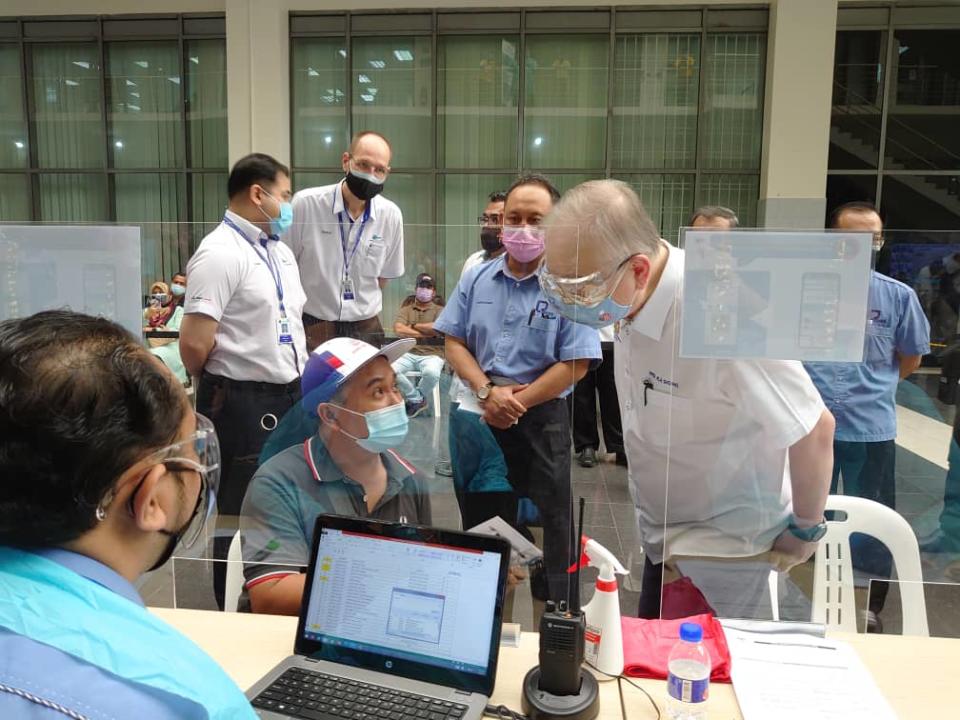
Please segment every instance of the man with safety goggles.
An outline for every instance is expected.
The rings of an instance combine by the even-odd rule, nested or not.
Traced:
[[[810,558],[825,530],[823,513],[831,477],[834,420],[798,361],[680,358],[676,336],[680,324],[684,252],[663,242],[633,189],[621,181],[605,180],[586,182],[568,192],[547,219],[546,249],[540,282],[556,313],[595,328],[616,325],[615,374],[621,409],[628,475],[646,557],[639,613],[644,617],[660,616],[660,589],[664,557],[757,558],[756,571],[749,574],[759,593],[766,590],[771,566],[782,571]],[[753,593],[745,587],[739,594],[751,608],[731,612],[754,612]],[[712,587],[698,583],[710,602]]]
[[[164,564],[180,544],[188,548],[200,536],[215,500],[219,477],[219,446],[210,421],[192,411],[183,389],[170,372],[122,328],[110,321],[67,311],[50,311],[0,324],[0,555],[0,717],[33,717],[41,706],[69,717],[146,717],[162,720],[189,717],[256,718],[240,690],[206,654],[146,610],[134,586],[139,576]]]
[[[294,197],[292,205],[299,221],[285,240],[297,258],[307,299],[303,315],[308,351],[334,337],[354,337],[378,346],[383,345],[384,333],[379,317],[383,304],[382,289],[390,279],[402,277],[404,273],[403,217],[398,206],[381,195],[391,172],[392,147],[386,137],[373,131],[362,131],[355,134],[341,159],[344,178],[333,184],[301,190]]]

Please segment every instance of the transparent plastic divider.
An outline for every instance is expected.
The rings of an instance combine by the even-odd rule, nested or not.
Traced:
[[[871,579],[866,589],[866,607],[878,607],[875,620],[868,629],[864,623],[857,629],[874,633],[960,639],[960,556],[946,565],[940,581],[904,581]]]

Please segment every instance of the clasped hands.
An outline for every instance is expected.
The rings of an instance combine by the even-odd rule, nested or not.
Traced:
[[[518,423],[521,416],[526,413],[527,409],[515,395],[527,388],[528,384],[514,384],[502,386],[493,386],[487,398],[482,402],[483,412],[482,421],[493,427],[504,430]]]

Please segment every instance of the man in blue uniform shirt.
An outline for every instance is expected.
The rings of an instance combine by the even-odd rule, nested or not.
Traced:
[[[140,575],[165,563],[181,540],[188,546],[198,537],[215,499],[220,457],[211,421],[193,412],[180,382],[134,337],[111,321],[66,311],[50,311],[0,323],[0,544],[0,717],[22,720],[145,718],[152,720],[255,720],[256,716],[241,691],[201,649],[146,610],[133,585]]]
[[[506,460],[509,482],[514,492],[468,492],[464,504],[482,503],[487,518],[498,515],[508,522],[515,523],[518,497],[529,497],[541,512],[544,534],[544,563],[552,599],[566,597],[566,569],[571,563],[570,419],[565,397],[601,355],[598,331],[571,322],[552,311],[539,285],[539,263],[544,251],[543,233],[539,226],[560,196],[548,179],[530,174],[515,181],[506,195],[502,241],[507,254],[465,272],[444,311],[434,323],[434,330],[445,335],[446,358],[473,396],[469,404],[480,407],[484,422],[490,426]]]
[[[864,361],[860,363],[805,363],[810,376],[836,420],[833,475],[831,493],[836,493],[842,477],[844,494],[868,498],[895,509],[896,389],[899,381],[911,375],[919,366],[923,355],[929,353],[930,327],[915,292],[902,283],[873,270],[869,287],[867,328]],[[874,233],[873,252],[878,253],[883,243],[883,224],[875,208],[870,203],[852,202],[838,207],[831,216],[830,225],[833,229]],[[876,577],[889,578],[892,558],[883,546],[867,538],[859,547],[854,546],[855,566]],[[875,613],[882,609],[886,594],[886,584],[879,584],[871,594],[868,621],[872,630],[876,622]]]

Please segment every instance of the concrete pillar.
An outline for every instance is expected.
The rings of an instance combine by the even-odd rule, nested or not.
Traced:
[[[824,222],[826,181],[837,12],[837,0],[771,0],[770,11],[759,216],[759,225],[771,228],[821,228]]]
[[[290,92],[288,3],[284,2],[264,2],[260,0],[226,0],[226,45],[228,76],[228,136],[230,165],[249,152],[262,152],[271,155],[284,164],[290,164]]]

